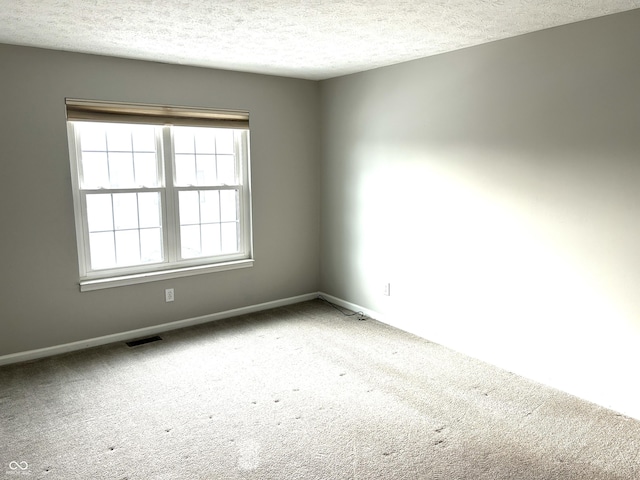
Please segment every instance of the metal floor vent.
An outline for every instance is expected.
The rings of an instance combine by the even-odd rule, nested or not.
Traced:
[[[141,345],[158,341],[162,340],[163,339],[159,336],[153,336],[145,338],[144,338],[127,342],[126,343],[127,346],[132,347],[140,346]]]

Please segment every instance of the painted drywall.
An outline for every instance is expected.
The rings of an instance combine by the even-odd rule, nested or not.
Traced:
[[[315,82],[18,47],[0,44],[0,93],[2,97],[0,118],[1,217],[0,254],[0,356],[74,342],[229,310],[317,291],[319,273],[319,87]],[[238,109],[250,111],[255,267],[245,269],[82,293],[78,285],[78,267],[65,116],[65,97],[88,99]],[[175,303],[164,303],[164,288],[175,288]]]
[[[321,83],[323,146],[321,236],[321,290],[379,313],[389,323],[484,360],[640,419],[640,387],[636,380],[640,356],[640,254],[640,65],[637,48],[640,43],[640,9],[328,81]],[[391,283],[391,296],[382,295],[386,282]]]

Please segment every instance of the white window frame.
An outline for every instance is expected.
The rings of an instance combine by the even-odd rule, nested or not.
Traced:
[[[80,291],[87,291],[249,267],[253,266],[250,171],[248,113],[216,110],[136,104],[123,104],[67,99],[67,120],[72,184],[78,253]],[[164,258],[162,262],[104,269],[92,270],[89,248],[89,236],[86,197],[93,193],[122,193],[159,192],[162,206],[162,232]],[[82,189],[82,168],[79,133],[75,126],[77,121],[96,121],[104,123],[136,123],[156,126],[156,147],[158,154],[158,177],[161,183],[155,187],[142,187],[118,189]],[[178,196],[181,191],[217,191],[231,189],[238,191],[239,252],[235,253],[185,259],[181,258],[180,231]],[[234,122],[227,119],[234,116],[246,118],[246,127],[236,129],[234,152],[238,174],[238,182],[232,185],[198,186],[176,185],[175,158],[172,130],[173,126],[195,126],[217,128],[235,128]]]

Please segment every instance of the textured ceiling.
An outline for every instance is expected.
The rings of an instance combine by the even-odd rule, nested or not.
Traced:
[[[122,57],[313,79],[324,79],[406,61],[543,29],[640,7],[640,0],[363,0],[346,1],[325,0],[0,0],[0,43],[23,45]]]

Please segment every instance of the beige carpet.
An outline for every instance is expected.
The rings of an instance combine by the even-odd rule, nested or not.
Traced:
[[[374,321],[344,317],[332,307],[318,300],[165,334],[162,341],[131,348],[121,343],[23,364],[0,367],[0,478],[95,479],[137,480],[164,479],[462,479],[467,480],[526,479],[640,479],[640,422],[521,378]]]

